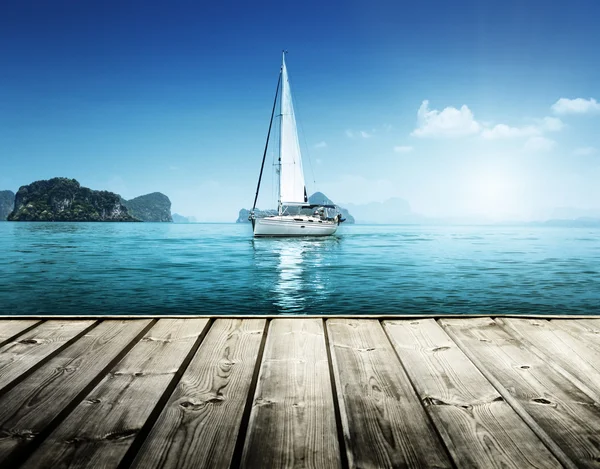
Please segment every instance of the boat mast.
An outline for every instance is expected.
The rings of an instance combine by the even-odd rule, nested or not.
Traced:
[[[276,90],[276,92],[273,104],[268,131],[265,147],[263,155],[261,167],[258,182],[254,201],[251,213],[253,213],[256,207],[258,196],[262,178],[266,156],[268,148],[269,141],[273,120],[279,89],[281,81],[282,69],[280,69]]]
[[[282,139],[283,105],[283,99],[284,95],[282,89],[282,99],[280,99],[280,109],[279,116],[280,120],[279,133],[279,151],[278,164],[279,174],[278,197],[278,214],[281,216],[283,212],[281,196],[281,189],[282,167],[281,159],[282,151]],[[285,55],[288,51],[284,50],[282,52],[282,61],[280,77],[283,73],[285,66]],[[287,70],[284,79],[287,80]]]

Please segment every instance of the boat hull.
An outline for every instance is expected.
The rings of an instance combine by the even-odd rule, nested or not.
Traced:
[[[329,236],[337,232],[338,224],[332,221],[326,220],[321,220],[315,217],[301,217],[303,218],[288,216],[274,216],[270,217],[258,218],[253,221],[254,237],[292,237],[315,236]]]

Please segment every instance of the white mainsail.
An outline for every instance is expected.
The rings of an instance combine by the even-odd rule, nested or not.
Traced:
[[[288,75],[284,55],[282,67],[282,92],[280,104],[281,123],[280,126],[280,183],[279,192],[281,205],[293,205],[305,203],[306,199],[305,183],[300,149]]]

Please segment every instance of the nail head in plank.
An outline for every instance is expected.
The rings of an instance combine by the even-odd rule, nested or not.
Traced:
[[[41,322],[38,317],[34,319],[10,319],[0,320],[0,346],[1,346],[10,341],[16,336],[29,329],[36,326]]]
[[[266,322],[264,319],[218,319],[213,324],[138,454],[132,466],[142,469],[157,467],[164,468],[212,468],[229,467],[254,371]]]
[[[385,321],[383,325],[413,384],[457,465],[462,467],[509,468],[558,468],[562,467],[542,442],[436,322],[432,319],[418,320]]]
[[[525,412],[522,416],[563,464],[572,467],[600,468],[600,409],[591,398],[550,366],[547,361],[540,358],[516,337],[510,334],[496,322],[490,319],[444,319],[439,322],[465,353],[472,355],[478,367],[486,376],[491,375],[503,391],[498,389],[517,412]],[[551,446],[553,442],[567,458],[566,462]]]
[[[0,398],[0,432],[4,437],[0,439],[0,465],[9,458],[17,457],[17,453],[23,450],[91,383],[116,359],[118,359],[124,349],[151,324],[152,320],[125,321],[115,320],[106,320],[80,338],[73,344],[62,351]]]
[[[347,453],[350,467],[434,467],[439,468],[452,466],[433,426],[426,413],[379,322],[375,320],[343,319],[328,319],[327,324],[334,374]]]
[[[67,468],[96,468],[100,463],[104,467],[117,467],[193,347],[208,325],[208,319],[193,319],[185,320],[162,319],[149,330],[145,335],[42,444],[26,462],[28,468],[56,467]]]
[[[575,337],[551,321],[533,319],[514,319],[498,319],[498,323],[505,327],[511,334],[517,337],[526,344],[543,359],[551,363],[556,370],[583,390],[598,403],[600,403],[600,352],[586,345],[586,341]]]
[[[265,467],[287,468],[298,467],[323,469],[340,467],[340,457],[330,376],[322,319],[273,319],[270,324],[243,452],[241,466],[246,468]]]

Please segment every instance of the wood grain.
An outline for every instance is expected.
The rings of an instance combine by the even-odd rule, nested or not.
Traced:
[[[550,323],[555,327],[568,333],[578,341],[582,341],[586,347],[592,348],[596,353],[600,353],[600,320],[594,319],[588,320],[551,320]]]
[[[349,465],[352,468],[400,467],[404,468],[433,467],[437,468],[452,467],[441,442],[378,320],[338,319],[328,319],[327,324],[334,374]]]
[[[25,330],[40,323],[39,319],[9,319],[5,320],[0,320],[0,346],[2,346],[13,339],[16,335],[21,333]]]
[[[577,467],[600,468],[600,407],[588,396],[570,381],[560,374],[545,360],[541,359],[516,337],[510,334],[492,319],[444,319],[439,322],[463,350],[469,351],[482,369],[495,377],[506,393],[512,397],[517,408],[522,408],[533,420],[545,437],[549,437]]]
[[[242,468],[308,468],[323,469],[340,467],[340,456],[330,375],[322,320],[301,318],[291,319],[273,319],[270,325],[248,427],[242,458]]]
[[[600,352],[591,347],[586,339],[573,336],[555,323],[546,320],[528,319],[514,319],[499,319],[498,323],[505,327],[512,335],[516,336],[522,341],[528,344],[529,348],[544,360],[548,361],[554,369],[570,380],[583,390],[600,405]]]
[[[0,390],[6,386],[50,355],[58,350],[75,337],[93,325],[95,320],[55,321],[50,320],[43,323],[0,348]]]
[[[122,350],[132,342],[150,324],[151,320],[130,321],[108,320],[101,323],[78,340],[43,365],[23,381],[19,383],[0,398],[0,466],[4,463],[10,465],[9,461],[21,454],[37,435],[41,432],[114,360],[118,358]]]
[[[231,461],[259,350],[266,323],[265,319],[217,319],[211,328],[138,454],[133,466],[141,469],[152,468],[228,468]]]
[[[65,468],[110,468],[117,467],[192,348],[208,325],[208,319],[192,319],[186,320],[162,319],[148,332],[44,442],[26,462],[28,468],[58,467]]]
[[[457,465],[466,468],[555,468],[562,467],[540,440],[444,331],[433,319],[418,320],[384,321],[384,326],[413,384]]]

